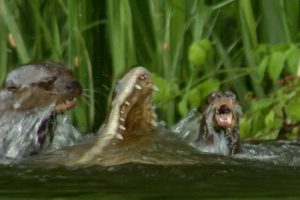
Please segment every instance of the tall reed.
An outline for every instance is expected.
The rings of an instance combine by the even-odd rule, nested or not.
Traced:
[[[28,1],[16,0],[8,1],[0,0],[0,76],[2,82],[7,71],[20,64],[37,60],[53,60],[65,63],[76,72],[77,77],[85,88],[85,92],[80,103],[73,112],[75,121],[85,131],[97,128],[103,119],[110,100],[109,95],[118,78],[133,66],[138,65],[145,65],[153,74],[153,78],[160,91],[153,95],[158,108],[159,117],[164,120],[170,125],[174,123],[191,109],[201,104],[206,95],[213,90],[230,89],[237,93],[246,111],[250,106],[249,97],[265,97],[271,92],[276,91],[279,87],[276,81],[287,75],[295,75],[297,71],[300,52],[299,47],[299,2],[295,0],[263,0],[259,1],[241,0],[191,0],[187,1],[179,0],[147,0],[143,1],[135,0],[109,0],[105,1],[87,0],[76,0],[72,1],[56,0],[48,1],[38,0]]]

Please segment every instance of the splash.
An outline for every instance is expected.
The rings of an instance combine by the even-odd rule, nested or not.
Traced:
[[[52,115],[53,105],[48,107],[44,108],[37,111],[18,111],[8,112],[1,117],[0,124],[0,154],[2,157],[3,162],[10,158],[21,158],[19,157],[35,154],[41,151],[49,151],[57,149],[77,143],[81,139],[81,135],[79,131],[72,125],[70,117],[66,115],[59,115],[55,117],[56,119],[52,121]],[[49,131],[50,126],[47,126],[47,123],[54,123],[50,125],[52,126],[54,135],[51,137],[53,138],[47,137],[42,146],[41,145],[37,134],[41,131],[41,127],[46,129],[45,131]]]
[[[241,152],[232,156],[233,159],[248,161],[260,162],[268,164],[286,166],[300,166],[300,141],[285,141],[263,141],[241,142]],[[190,113],[171,128],[171,133],[181,138],[192,146],[194,145],[194,142],[197,138],[199,134],[199,130],[200,122],[203,116],[194,108]],[[212,157],[219,152],[213,152],[213,148],[212,150],[205,146],[197,149],[203,152],[211,152]],[[219,142],[220,146],[223,145]]]

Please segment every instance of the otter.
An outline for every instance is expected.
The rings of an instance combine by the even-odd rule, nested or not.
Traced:
[[[237,102],[235,94],[230,91],[225,91],[223,92],[214,92],[209,95],[206,102],[202,108],[201,108],[203,116],[200,124],[199,133],[199,138],[193,143],[197,148],[201,150],[216,153],[220,153],[226,155],[232,155],[237,153],[241,151],[240,145],[239,134],[239,118],[242,113],[241,107]]]
[[[36,153],[51,146],[54,136],[53,132],[56,116],[61,113],[74,107],[77,101],[76,98],[80,96],[81,92],[81,85],[74,77],[71,71],[61,64],[49,62],[43,63],[27,64],[15,69],[8,74],[0,90],[0,155],[4,157],[16,158]]]
[[[241,152],[239,134],[239,119],[242,114],[242,109],[238,102],[234,93],[230,91],[218,92],[213,92],[208,95],[204,104],[196,109],[192,110],[188,116],[180,121],[172,127],[172,132],[199,150],[205,152],[227,155],[232,155]]]

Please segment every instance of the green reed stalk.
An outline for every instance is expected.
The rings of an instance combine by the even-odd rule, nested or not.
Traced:
[[[75,0],[71,1],[57,0],[48,1],[34,0],[27,2],[20,0],[5,1],[0,0],[0,81],[12,67],[31,61],[52,60],[67,63],[69,67],[73,69],[85,90],[84,94],[74,112],[74,118],[79,127],[85,131],[100,125],[100,121],[94,122],[95,116],[95,107],[104,116],[105,109],[103,104],[111,102],[103,88],[109,88],[111,94],[117,80],[134,65],[145,65],[154,75],[154,80],[162,90],[154,95],[154,99],[158,105],[159,116],[169,124],[173,124],[181,117],[180,106],[186,106],[187,111],[197,105],[190,102],[204,98],[206,92],[212,89],[233,89],[238,95],[242,102],[247,104],[246,94],[251,93],[255,96],[264,96],[269,89],[278,87],[275,83],[271,83],[265,69],[257,66],[267,66],[269,62],[269,57],[272,51],[267,51],[262,54],[258,49],[263,45],[270,49],[279,44],[293,47],[297,50],[299,44],[300,4],[298,0],[263,0],[259,1],[241,0],[228,0],[216,1],[194,0],[185,1],[181,0],[108,0],[99,2],[95,0]],[[190,46],[195,42],[205,39],[211,42],[212,49],[203,65],[196,65],[190,62],[188,58]],[[12,46],[6,41],[9,34],[15,40],[16,46]],[[212,80],[216,82],[217,88],[209,85]],[[287,53],[280,52],[284,59],[288,58]],[[99,17],[103,9],[106,15]],[[286,69],[280,75],[288,74]],[[107,81],[102,81],[102,77],[106,77]],[[106,95],[95,95],[99,92]],[[202,89],[195,93],[196,88]],[[297,58],[297,52],[292,56]],[[100,92],[94,88],[101,88]]]

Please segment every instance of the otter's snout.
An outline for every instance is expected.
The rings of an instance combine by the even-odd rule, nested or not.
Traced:
[[[75,97],[76,96],[80,96],[82,92],[82,88],[80,83],[76,80],[71,81],[67,82],[64,88],[65,92],[68,93],[73,93]]]

